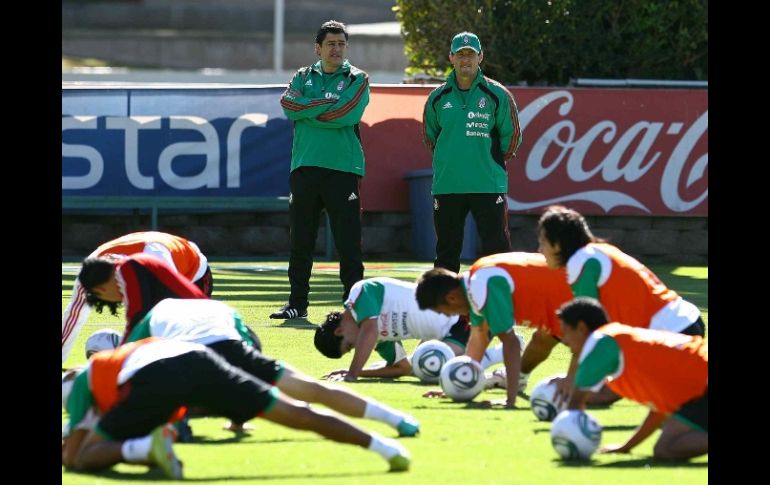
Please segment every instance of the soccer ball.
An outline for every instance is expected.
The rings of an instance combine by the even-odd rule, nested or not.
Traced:
[[[559,413],[554,420],[551,429],[551,443],[556,452],[565,460],[588,459],[597,449],[601,441],[602,427],[594,417],[581,410],[566,410]]]
[[[437,340],[429,340],[418,345],[413,354],[411,359],[413,373],[424,383],[438,383],[441,369],[445,363],[454,357],[454,353],[447,343]]]
[[[444,393],[454,401],[460,402],[469,401],[476,397],[484,387],[485,378],[483,369],[480,364],[472,359],[468,356],[457,356],[445,363],[440,373],[440,384]]]
[[[552,421],[560,411],[562,411],[567,404],[563,400],[558,407],[554,404],[554,399],[557,388],[555,383],[552,382],[553,379],[559,377],[566,377],[566,374],[556,374],[540,381],[533,390],[530,396],[530,402],[531,408],[536,417],[541,421]]]
[[[85,346],[86,358],[90,358],[95,353],[104,350],[111,350],[119,346],[122,335],[113,329],[103,329],[95,332],[87,339]]]

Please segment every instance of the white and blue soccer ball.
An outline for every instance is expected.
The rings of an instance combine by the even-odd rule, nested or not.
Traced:
[[[444,393],[454,401],[462,402],[471,400],[477,396],[484,387],[485,379],[484,371],[480,364],[469,357],[464,355],[455,357],[445,363],[440,373],[440,384]]]
[[[554,449],[561,458],[567,460],[588,460],[597,449],[601,441],[602,427],[594,417],[581,410],[564,410],[557,415],[553,422],[551,430],[551,442]]]
[[[567,376],[562,373],[545,378],[538,383],[533,390],[530,396],[530,405],[533,412],[539,421],[552,421],[566,406],[566,402],[562,401],[558,407],[555,403],[555,396],[557,387],[553,380],[555,378],[562,378]]]
[[[424,383],[436,384],[439,380],[440,372],[444,364],[455,356],[454,352],[448,344],[438,340],[429,340],[418,345],[413,354],[411,360],[412,368],[414,375]]]
[[[104,350],[111,350],[117,348],[119,345],[122,337],[120,333],[112,329],[103,329],[95,332],[87,339],[85,346],[86,358],[90,358],[95,353]]]

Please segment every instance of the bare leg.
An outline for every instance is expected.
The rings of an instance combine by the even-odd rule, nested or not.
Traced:
[[[621,399],[621,397],[605,385],[596,393],[590,393],[588,398],[586,402],[587,405],[610,405],[615,402]]]
[[[263,415],[264,419],[292,428],[315,432],[331,440],[343,443],[353,444],[365,448],[369,445],[372,439],[371,435],[349,422],[328,414],[313,410],[299,402],[279,395],[278,400],[272,408]]]
[[[89,432],[77,452],[72,468],[79,471],[94,471],[108,468],[115,464],[123,461],[121,450],[122,442],[118,441],[106,441],[94,432]]]
[[[666,423],[663,427],[662,432],[654,448],[654,458],[664,460],[684,460],[708,453],[708,432],[696,430],[672,417]]]
[[[525,374],[529,374],[549,356],[553,348],[558,344],[558,340],[548,334],[542,330],[538,330],[533,333],[532,338],[524,350],[522,357],[521,372]]]

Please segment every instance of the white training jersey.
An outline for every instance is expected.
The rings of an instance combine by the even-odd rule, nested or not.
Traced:
[[[398,341],[408,339],[428,340],[433,339],[442,339],[450,332],[450,328],[458,321],[459,316],[455,315],[451,317],[443,315],[431,310],[423,310],[419,309],[415,294],[417,284],[387,277],[376,277],[357,282],[353,286],[345,303],[346,308],[350,309],[355,320],[359,325],[367,319],[376,318],[378,329],[378,341]]]

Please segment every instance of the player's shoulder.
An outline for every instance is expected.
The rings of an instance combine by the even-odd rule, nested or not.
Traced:
[[[367,72],[351,64],[349,66],[349,71],[351,76],[358,77],[362,77],[367,80],[369,76]]]
[[[483,78],[487,86],[494,92],[502,94],[508,96],[511,94],[509,89],[501,83],[485,75]]]

